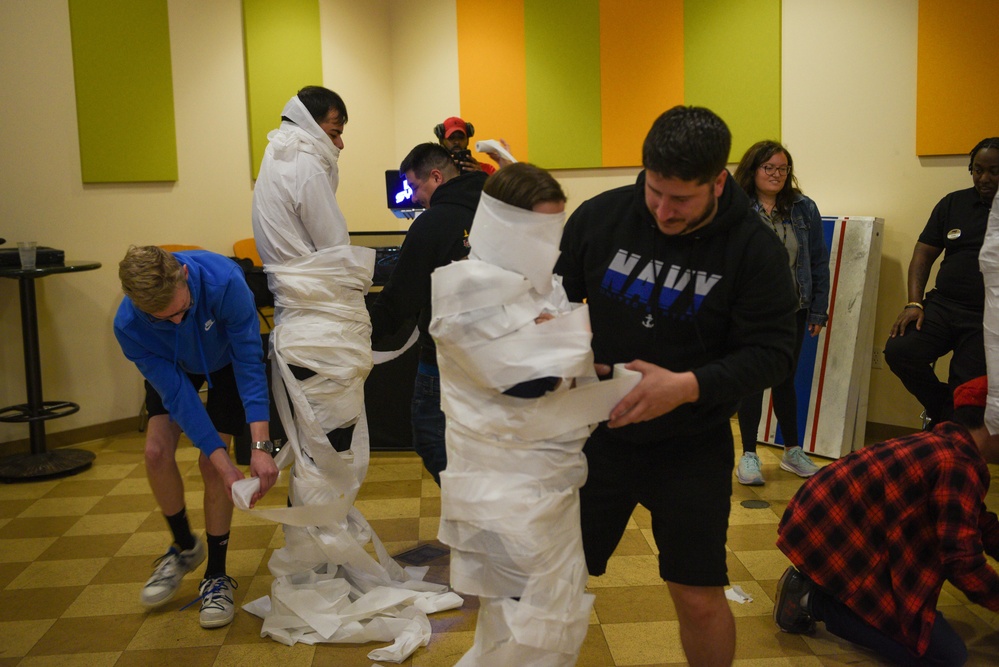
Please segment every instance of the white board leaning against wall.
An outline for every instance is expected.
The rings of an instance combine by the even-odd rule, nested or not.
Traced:
[[[830,257],[830,300],[828,325],[815,339],[806,335],[797,367],[795,384],[798,400],[799,442],[807,453],[835,459],[863,447],[866,422],[884,219],[872,217],[823,217],[823,230]],[[763,413],[758,434],[759,442],[782,445],[784,441],[773,412],[770,391],[766,390],[763,399]]]

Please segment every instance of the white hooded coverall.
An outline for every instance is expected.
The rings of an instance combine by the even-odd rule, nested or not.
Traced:
[[[371,369],[370,322],[363,298],[371,284],[375,255],[373,249],[350,246],[345,223],[335,200],[338,150],[295,96],[282,113],[291,120],[269,134],[270,141],[255,189],[253,219],[255,236],[275,302],[275,326],[271,334],[274,395],[289,441],[276,458],[279,468],[293,462],[289,484],[290,506],[250,510],[255,514],[284,524],[285,546],[274,552],[268,566],[275,577],[270,596],[248,603],[244,608],[264,618],[261,634],[290,645],[295,643],[393,641],[393,645],[369,652],[370,659],[400,662],[431,637],[427,613],[460,606],[462,599],[444,586],[421,581],[426,568],[403,569],[392,559],[354,502],[367,470],[369,454],[362,385]],[[349,451],[335,452],[326,436],[327,432],[356,424]],[[256,479],[234,484],[234,502],[245,510]],[[290,365],[316,373],[301,382],[293,376]],[[370,542],[377,559],[364,549]]]

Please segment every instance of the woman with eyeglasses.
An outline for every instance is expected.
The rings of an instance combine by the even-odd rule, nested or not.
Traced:
[[[735,179],[749,196],[764,225],[772,229],[787,250],[790,268],[799,296],[799,307],[796,318],[798,331],[794,355],[795,369],[806,330],[811,337],[817,336],[826,323],[829,293],[828,251],[823,237],[820,213],[815,203],[800,191],[793,169],[793,160],[786,148],[776,141],[760,141],[749,148],[735,171]],[[809,477],[819,470],[799,445],[796,395],[793,369],[787,379],[771,389],[774,411],[782,430],[785,449],[780,467],[801,477]],[[743,399],[738,414],[743,450],[737,469],[737,479],[743,485],[762,485],[765,481],[762,474],[760,460],[756,453],[757,436],[762,412],[762,392]]]

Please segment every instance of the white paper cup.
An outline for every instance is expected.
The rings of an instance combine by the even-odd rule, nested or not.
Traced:
[[[18,248],[21,266],[23,269],[34,269],[36,266],[36,256],[37,242],[33,241],[20,241],[18,244]]]

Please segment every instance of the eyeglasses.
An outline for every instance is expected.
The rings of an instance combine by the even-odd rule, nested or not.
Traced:
[[[146,313],[146,316],[150,322],[160,322],[169,321],[179,316],[185,315],[193,306],[193,297],[190,291],[190,288],[185,285],[188,295],[187,304],[179,310],[170,315],[164,316],[157,316],[150,313]]]
[[[760,166],[768,177],[776,172],[783,176],[787,176],[791,171],[791,166],[788,165],[777,166],[767,163]]]

